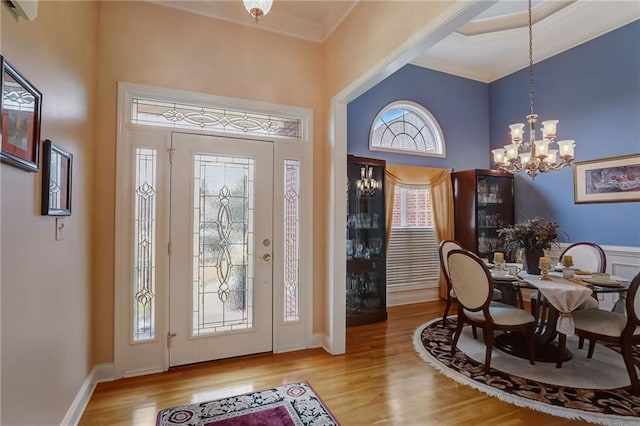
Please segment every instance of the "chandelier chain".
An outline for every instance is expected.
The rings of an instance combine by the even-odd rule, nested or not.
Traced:
[[[534,114],[534,89],[533,66],[533,53],[532,20],[532,8],[531,6],[532,0],[529,0],[528,15],[529,23],[528,27],[529,33],[529,67],[530,89],[530,114]]]

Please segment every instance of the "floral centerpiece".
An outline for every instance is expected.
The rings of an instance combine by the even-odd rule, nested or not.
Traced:
[[[528,273],[538,275],[540,271],[538,264],[540,257],[544,255],[544,250],[550,248],[564,238],[565,234],[559,230],[559,226],[557,222],[545,222],[543,217],[538,216],[523,223],[521,223],[498,230],[498,235],[504,238],[504,243],[505,251],[514,258],[519,249],[524,249],[523,264]]]

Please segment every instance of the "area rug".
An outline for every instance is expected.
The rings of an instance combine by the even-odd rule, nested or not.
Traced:
[[[303,425],[332,426],[339,424],[308,383],[302,382],[216,400],[200,403],[165,409],[158,413],[156,426],[171,426],[175,425],[186,426],[299,426]]]
[[[598,372],[589,367],[589,372],[578,368],[571,371],[564,368],[574,362],[581,362],[586,355],[586,350],[578,350],[572,339],[568,339],[568,344],[575,357],[565,363],[561,369],[556,369],[554,364],[537,362],[535,366],[530,366],[526,360],[516,359],[514,364],[503,360],[512,357],[494,348],[491,369],[488,375],[484,373],[484,348],[479,351],[466,327],[454,356],[450,354],[452,336],[456,326],[455,315],[443,325],[441,319],[435,319],[419,327],[414,334],[414,346],[420,356],[439,371],[457,382],[467,385],[506,402],[570,419],[579,419],[595,423],[611,425],[630,424],[640,425],[640,397],[633,396],[630,392],[629,380],[620,355],[608,353],[613,349],[598,345],[594,356],[597,360],[598,368],[606,370]],[[582,386],[570,386],[577,383],[562,378],[575,375],[578,370]],[[640,353],[635,351],[636,359],[640,362]],[[626,372],[621,377],[620,368]],[[597,382],[599,386],[589,386]]]

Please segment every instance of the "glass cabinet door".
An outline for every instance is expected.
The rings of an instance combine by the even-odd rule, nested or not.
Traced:
[[[498,229],[502,228],[514,223],[513,198],[513,182],[512,178],[508,177],[485,175],[478,175],[476,192],[477,196],[476,225],[477,223],[478,246],[477,250],[480,257],[486,257],[491,259],[492,253],[497,251],[504,252],[504,243],[502,238],[498,234]]]

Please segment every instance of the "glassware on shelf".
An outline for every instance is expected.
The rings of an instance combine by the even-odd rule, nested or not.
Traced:
[[[363,256],[364,246],[365,245],[359,242],[355,244],[355,252],[354,257],[357,258],[362,258]]]
[[[369,241],[369,245],[371,249],[372,255],[376,256],[380,255],[382,246],[382,240],[379,238],[371,238]]]
[[[353,257],[354,253],[354,240],[349,239],[347,240],[346,241],[346,254],[348,259],[350,259]]]

